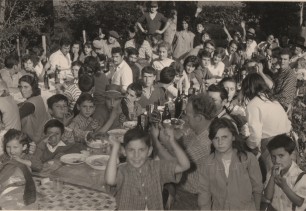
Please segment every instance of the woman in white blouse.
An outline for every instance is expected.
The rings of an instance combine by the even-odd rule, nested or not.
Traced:
[[[271,139],[275,136],[281,134],[289,133],[291,129],[291,123],[285,111],[278,101],[274,99],[270,89],[269,89],[264,80],[258,73],[251,73],[246,76],[246,78],[242,81],[242,85],[241,89],[244,99],[247,103],[246,110],[247,119],[249,127],[250,135],[247,140],[247,144],[249,148],[253,149],[257,148],[261,148],[261,153],[268,171],[271,167],[271,159],[267,150],[266,146]]]

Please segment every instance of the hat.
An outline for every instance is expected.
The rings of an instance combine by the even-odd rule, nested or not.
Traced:
[[[102,94],[102,96],[110,98],[123,98],[124,96],[121,92],[121,86],[114,84],[110,84],[106,86],[105,90]]]
[[[113,37],[117,39],[119,39],[119,34],[115,31],[110,31],[109,34],[109,36]]]
[[[157,1],[151,1],[149,5],[149,6],[153,7],[157,7],[158,5]]]
[[[93,43],[93,47],[97,49],[102,49],[103,47],[103,45],[101,41],[99,40],[94,40]]]
[[[253,28],[249,28],[247,31],[247,35],[251,35],[255,37],[256,35],[255,30]]]
[[[304,46],[305,42],[305,38],[301,36],[298,36],[295,41],[294,45],[303,49],[305,48],[305,44]]]

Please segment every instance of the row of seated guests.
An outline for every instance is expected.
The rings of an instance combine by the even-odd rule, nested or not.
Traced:
[[[132,129],[125,134],[123,146],[127,157],[127,163],[122,165],[117,169],[117,159],[120,143],[111,140],[112,148],[111,156],[105,174],[105,180],[108,185],[115,186],[116,190],[116,198],[119,209],[163,209],[162,191],[167,188],[163,184],[176,183],[175,203],[172,205],[172,209],[184,208],[193,209],[197,206],[204,210],[211,209],[243,209],[250,210],[259,209],[263,190],[262,175],[258,161],[252,153],[247,151],[246,142],[241,139],[237,126],[228,116],[218,117],[218,109],[214,99],[205,93],[190,97],[186,109],[186,121],[194,132],[184,136],[172,128],[160,126],[152,126],[149,134],[138,128]],[[302,172],[292,159],[291,155],[295,148],[295,143],[286,135],[282,134],[274,137],[266,146],[272,159],[273,166],[268,174],[263,194],[267,201],[271,201],[274,208],[280,209],[285,206],[284,210],[291,208],[292,204],[298,208],[304,209],[305,205],[304,199],[305,177],[297,179]],[[80,143],[66,144],[62,138],[65,128],[63,123],[57,119],[50,119],[44,126],[45,137],[31,153],[29,145],[31,140],[26,133],[13,129],[6,132],[3,138],[4,153],[1,157],[1,163],[12,159],[29,167],[33,170],[38,170],[42,168],[42,163],[60,156],[66,153],[78,152],[83,148]],[[149,158],[154,148],[162,161],[150,160]],[[261,93],[262,97],[266,97],[266,93]],[[262,78],[261,86],[265,86]],[[84,109],[90,110],[90,105]],[[82,116],[84,111],[79,109]],[[257,76],[257,72],[252,74]],[[280,168],[278,173],[276,168]],[[251,74],[247,77],[252,78]]]

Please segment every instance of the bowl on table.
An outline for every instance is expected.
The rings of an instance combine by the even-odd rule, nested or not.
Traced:
[[[87,164],[94,169],[99,170],[105,170],[108,162],[109,156],[110,155],[95,155],[87,157],[85,163],[86,161],[86,165]]]
[[[60,161],[66,164],[75,165],[84,163],[86,159],[86,156],[80,153],[70,153],[72,154],[67,154],[60,157]]]
[[[109,140],[112,140],[117,141],[121,143],[123,143],[123,139],[124,135],[127,131],[126,129],[114,129],[112,130],[111,130],[107,132],[109,135]]]

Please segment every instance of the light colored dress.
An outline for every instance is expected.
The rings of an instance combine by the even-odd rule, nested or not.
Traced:
[[[172,44],[173,40],[177,30],[177,19],[175,18],[173,19],[168,19],[169,26],[164,33],[164,41],[170,43],[168,44]]]
[[[173,45],[173,57],[177,59],[181,59],[180,58],[185,56],[189,51],[193,49],[193,43],[195,35],[192,32],[188,31],[189,32],[183,31],[181,31],[176,33],[174,38]]]

